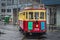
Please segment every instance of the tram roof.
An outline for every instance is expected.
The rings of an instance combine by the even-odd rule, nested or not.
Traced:
[[[39,9],[33,8],[29,8],[31,9],[26,9],[20,10],[19,14],[20,13],[21,13],[27,10],[47,10],[44,8],[37,8]]]
[[[43,7],[35,8],[31,7],[27,7],[23,9],[26,10],[45,10],[45,8]]]
[[[43,8],[34,9],[36,8],[32,8],[30,9],[23,9],[26,10],[46,10],[44,8],[42,9]]]

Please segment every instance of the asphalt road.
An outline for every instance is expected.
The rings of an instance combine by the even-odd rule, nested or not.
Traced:
[[[0,40],[22,40],[23,36],[22,33],[19,32],[17,26],[11,25],[3,25],[5,26],[1,25],[0,24],[1,29],[0,30],[3,34],[0,34]]]
[[[0,31],[4,34],[0,34],[0,40],[60,40],[60,31],[52,32],[47,32],[46,35],[37,35],[27,36],[27,37],[22,34],[22,33],[18,31],[18,27],[15,25],[0,25]]]

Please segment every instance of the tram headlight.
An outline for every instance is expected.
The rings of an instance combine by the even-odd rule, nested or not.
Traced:
[[[38,27],[38,25],[35,26]]]

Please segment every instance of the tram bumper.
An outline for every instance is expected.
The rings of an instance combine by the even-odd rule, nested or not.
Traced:
[[[38,35],[42,34],[40,35],[45,34],[46,34],[46,30],[37,31],[33,31],[27,30],[29,31],[24,31],[25,34],[33,35],[34,34],[40,34]]]

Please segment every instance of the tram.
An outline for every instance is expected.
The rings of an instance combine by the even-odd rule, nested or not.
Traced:
[[[44,7],[40,8],[35,9],[37,8],[27,7],[26,8],[18,13],[18,20],[19,30],[23,32],[25,34],[30,33],[28,34],[37,33],[41,33],[45,34],[46,32],[46,9]]]

